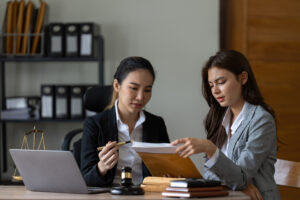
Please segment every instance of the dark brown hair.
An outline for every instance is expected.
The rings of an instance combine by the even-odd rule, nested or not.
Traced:
[[[204,66],[202,70],[202,91],[203,95],[207,102],[210,108],[208,113],[204,122],[205,128],[207,132],[207,139],[211,140],[215,145],[221,148],[227,139],[227,135],[223,126],[222,125],[222,121],[227,107],[221,107],[220,105],[213,96],[211,90],[208,80],[208,70],[213,67],[216,67],[228,70],[237,76],[241,74],[244,71],[248,73],[248,79],[246,83],[242,86],[242,95],[244,100],[254,105],[260,105],[266,110],[275,118],[275,114],[273,110],[270,106],[265,103],[257,84],[249,63],[246,57],[242,54],[236,51],[232,50],[225,50],[217,52],[214,56],[210,57]]]

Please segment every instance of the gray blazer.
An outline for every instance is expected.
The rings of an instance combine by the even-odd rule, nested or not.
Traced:
[[[233,190],[240,190],[245,188],[250,183],[254,184],[258,189],[264,199],[280,199],[280,195],[274,179],[274,174],[275,170],[274,165],[276,161],[277,144],[276,139],[276,127],[274,119],[265,109],[260,106],[250,105],[246,111],[248,113],[247,117],[243,120],[233,136],[232,137],[229,142],[227,157],[219,150],[219,156],[215,164],[210,168],[205,168],[204,178],[216,180],[220,180]]]

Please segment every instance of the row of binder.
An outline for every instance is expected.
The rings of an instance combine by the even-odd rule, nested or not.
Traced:
[[[94,45],[93,38],[98,32],[98,27],[96,24],[89,22],[91,23],[65,23],[67,24],[59,23],[50,23],[46,28],[47,37],[46,42],[47,52],[47,56],[54,57],[94,57]]]
[[[80,119],[86,116],[91,116],[95,114],[94,112],[90,111],[84,109],[83,100],[83,96],[86,90],[91,87],[96,85],[41,85],[41,108],[40,117],[46,119]]]

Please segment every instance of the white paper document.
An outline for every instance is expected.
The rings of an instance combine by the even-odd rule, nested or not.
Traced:
[[[175,154],[175,151],[178,146],[174,146],[169,143],[150,143],[142,142],[132,141],[132,147],[136,152],[153,153],[160,153],[171,154]]]

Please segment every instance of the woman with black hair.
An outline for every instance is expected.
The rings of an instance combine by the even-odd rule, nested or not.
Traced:
[[[151,175],[138,155],[131,147],[129,143],[121,146],[116,146],[117,142],[126,141],[130,140],[157,143],[169,142],[169,139],[164,121],[161,117],[156,116],[144,110],[143,109],[150,99],[152,92],[152,87],[155,78],[155,74],[151,63],[147,60],[141,57],[128,57],[121,61],[114,75],[112,100],[108,110],[89,118],[85,121],[82,139],[81,160],[81,171],[88,186],[108,186],[121,183],[121,171],[122,167],[128,166],[132,168],[132,180],[134,184],[141,184],[145,176]],[[96,151],[98,146],[105,146],[100,152]]]
[[[271,107],[265,103],[257,85],[255,78],[248,61],[242,54],[236,51],[231,50],[227,51],[221,51],[210,57],[202,71],[202,85],[203,95],[207,102],[210,108],[205,121],[205,127],[207,134],[207,139],[191,138],[185,138],[176,140],[172,142],[173,145],[182,144],[176,151],[185,158],[198,153],[206,153],[207,159],[205,163],[205,170],[204,178],[216,180],[220,180],[233,190],[242,190],[253,199],[279,199],[280,197],[274,178],[274,165],[276,161],[277,144],[276,139],[276,125],[274,112]]]

